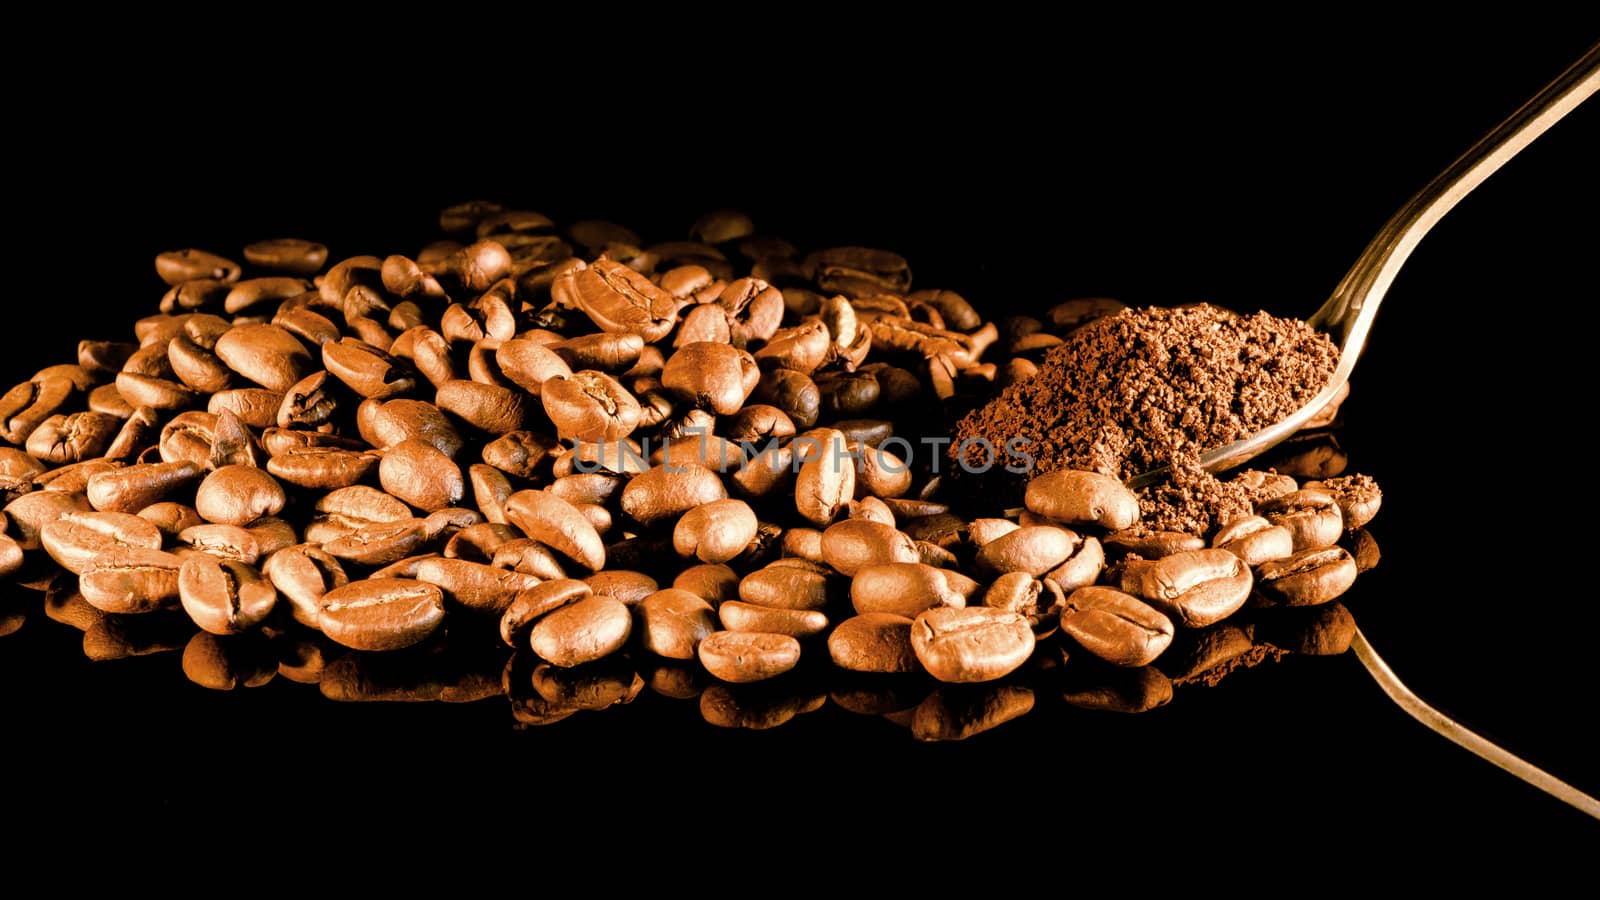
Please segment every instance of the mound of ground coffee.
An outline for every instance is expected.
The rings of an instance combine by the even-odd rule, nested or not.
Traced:
[[[1031,466],[1032,474],[1068,469],[1091,470],[1123,479],[1163,466],[1174,467],[1172,479],[1141,494],[1143,524],[1152,528],[1204,534],[1249,505],[1240,488],[1224,485],[1197,469],[1200,452],[1239,439],[1290,415],[1311,400],[1332,375],[1340,352],[1330,339],[1303,322],[1259,313],[1246,316],[1204,304],[1173,309],[1126,310],[1091,322],[1075,330],[1046,355],[1036,375],[1012,385],[958,423],[952,455],[968,442],[968,459],[981,458],[987,446],[1007,455],[1013,467]]]

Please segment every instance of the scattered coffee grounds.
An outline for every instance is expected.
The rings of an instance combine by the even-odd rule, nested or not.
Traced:
[[[1172,482],[1140,496],[1145,526],[1203,534],[1246,507],[1241,490],[1223,486],[1197,469],[1198,454],[1249,435],[1299,410],[1323,387],[1335,369],[1339,351],[1329,338],[1300,321],[1261,313],[1245,316],[1205,304],[1171,309],[1126,310],[1093,321],[1073,331],[1044,357],[1036,375],[1013,385],[959,422],[952,453],[965,441],[983,440],[1002,453],[1012,446],[1031,457],[1035,474],[1071,468],[1093,471],[1124,479],[1164,466],[1176,469]],[[985,445],[977,442],[968,457],[981,456]],[[1023,465],[1020,454],[1010,454],[1012,464]]]

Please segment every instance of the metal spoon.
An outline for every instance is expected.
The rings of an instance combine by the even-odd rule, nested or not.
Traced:
[[[1334,373],[1322,390],[1304,407],[1283,420],[1241,440],[1208,451],[1199,458],[1202,468],[1213,473],[1233,468],[1252,459],[1289,437],[1325,408],[1346,384],[1362,350],[1381,302],[1401,268],[1423,237],[1463,198],[1559,120],[1600,89],[1600,48],[1598,44],[1471,148],[1401,207],[1369,244],[1323,306],[1308,320],[1312,325],[1333,335],[1340,342],[1341,354]],[[1126,482],[1134,489],[1158,482],[1168,471],[1164,468],[1138,475]]]

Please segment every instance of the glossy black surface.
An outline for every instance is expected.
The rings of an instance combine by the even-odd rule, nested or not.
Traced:
[[[543,114],[512,105],[498,121],[469,127],[446,117],[380,128],[381,84],[363,83],[371,114],[345,113],[333,93],[302,133],[259,135],[244,127],[187,131],[159,116],[131,114],[114,85],[102,110],[24,103],[24,117],[49,125],[24,169],[53,187],[10,211],[46,238],[16,253],[11,310],[39,304],[43,333],[8,334],[6,384],[71,355],[79,337],[123,337],[162,293],[149,262],[158,251],[192,245],[234,255],[247,240],[290,234],[326,241],[335,256],[416,248],[431,237],[440,204],[481,195],[572,218],[614,217],[654,240],[677,238],[703,209],[736,204],[767,230],[803,243],[867,243],[904,252],[922,285],[957,288],[993,317],[1094,293],[1147,305],[1197,300],[1309,316],[1387,217],[1417,188],[1585,48],[1582,29],[1527,27],[1505,34],[1489,26],[1425,51],[1417,33],[1368,39],[1341,32],[1263,47],[1237,34],[1152,55],[1139,41],[1077,41],[997,67],[955,64],[829,74],[752,99],[694,94],[652,109],[643,90]],[[785,820],[837,814],[840,844],[925,828],[931,840],[979,840],[994,825],[1048,812],[1062,833],[1207,835],[1218,844],[1383,845],[1421,834],[1474,847],[1596,835],[1596,824],[1423,730],[1387,701],[1353,659],[1293,659],[1233,676],[1220,689],[1181,691],[1172,705],[1140,718],[1085,714],[1043,695],[1031,715],[959,745],[917,746],[901,728],[828,706],[769,733],[724,732],[701,722],[695,705],[646,694],[633,705],[516,732],[506,704],[336,704],[281,678],[262,688],[214,694],[184,680],[177,653],[97,665],[82,658],[77,632],[43,618],[39,595],[5,588],[2,602],[28,614],[21,632],[0,639],[0,726],[24,803],[89,804],[113,783],[117,806],[181,814],[249,805],[255,815],[288,822],[311,806],[472,815],[517,804],[577,826],[605,823],[615,810],[698,829],[726,827],[726,802],[770,786]],[[1600,618],[1587,577],[1587,440],[1572,436],[1592,412],[1600,107],[1589,104],[1488,181],[1424,241],[1385,302],[1347,405],[1343,441],[1353,469],[1379,478],[1386,502],[1373,526],[1384,560],[1346,599],[1359,624],[1404,680],[1449,713],[1591,793],[1600,793],[1593,648]],[[114,148],[174,140],[158,160]],[[606,110],[637,114],[638,129],[606,126]]]

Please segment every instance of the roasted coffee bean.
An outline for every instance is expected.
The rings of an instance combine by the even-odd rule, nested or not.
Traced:
[[[738,584],[739,599],[749,603],[776,608],[818,610],[825,609],[835,596],[842,593],[842,588],[832,570],[825,566],[805,560],[792,558],[778,560],[745,576]]]
[[[32,455],[42,460],[58,464],[74,462],[101,456],[109,446],[122,424],[115,416],[95,412],[84,412],[68,415],[54,415],[44,420],[27,438],[26,449]]]
[[[805,373],[785,368],[764,370],[750,399],[758,403],[770,405],[780,410],[790,418],[797,428],[809,428],[815,425],[820,414],[821,402],[820,391],[814,381]]]
[[[271,390],[283,392],[305,377],[313,368],[311,357],[305,346],[290,332],[269,324],[237,325],[219,338],[213,351],[232,370],[245,378]]]
[[[698,646],[698,656],[703,666],[714,676],[724,681],[738,684],[760,681],[772,678],[791,670],[798,663],[801,653],[800,643],[789,635],[752,632],[718,631],[704,638]]]
[[[1294,551],[1331,547],[1337,542],[1344,529],[1342,512],[1334,495],[1326,491],[1311,489],[1302,489],[1262,504],[1259,509],[1272,524],[1285,527],[1292,533]]]
[[[782,609],[750,604],[735,600],[727,600],[718,605],[716,614],[725,629],[732,631],[763,632],[789,635],[798,638],[808,638],[821,633],[828,628],[828,619],[821,611]]]
[[[254,565],[264,555],[254,534],[240,526],[219,524],[200,524],[185,529],[177,535],[180,542],[201,553]]]
[[[450,559],[464,559],[472,562],[489,563],[493,560],[495,552],[503,545],[513,540],[522,540],[520,533],[509,525],[481,522],[463,528],[448,538],[443,550],[444,557]]]
[[[1257,581],[1263,593],[1276,602],[1289,606],[1309,606],[1325,603],[1342,595],[1354,582],[1358,573],[1356,559],[1341,546],[1299,551],[1287,557],[1266,562],[1257,567]]]
[[[224,391],[212,395],[207,404],[207,412],[217,416],[225,410],[231,410],[247,425],[254,428],[278,431],[274,426],[284,398],[282,393],[261,388],[243,388]],[[326,434],[325,439],[340,440],[335,436]]]
[[[1053,526],[1029,526],[1020,527],[982,545],[976,557],[979,567],[998,573],[1023,572],[1038,578],[1060,565],[1070,557],[1079,542],[1077,534],[1069,530]]]
[[[795,480],[795,501],[797,510],[803,518],[820,528],[827,527],[844,512],[846,504],[855,494],[855,466],[843,433],[833,429],[821,429],[813,433],[795,438],[795,451],[804,461]]]
[[[980,548],[1020,528],[1018,523],[1007,519],[984,517],[973,520],[965,526],[971,544]]]
[[[1352,475],[1320,481],[1307,482],[1305,488],[1321,490],[1333,495],[1341,510],[1344,529],[1361,528],[1375,517],[1381,506],[1382,493],[1375,481],[1368,476]]]
[[[338,397],[332,389],[327,371],[318,371],[295,383],[283,395],[274,420],[279,427],[287,429],[299,428],[313,429],[329,421],[339,408]]]
[[[74,574],[80,573],[98,555],[120,547],[129,547],[160,550],[163,540],[161,532],[149,521],[131,514],[111,512],[69,512],[45,523],[38,533],[39,542],[45,550],[61,567]]]
[[[187,281],[204,278],[225,282],[237,281],[241,271],[238,264],[223,257],[200,250],[192,248],[161,253],[157,256],[155,262],[157,274],[169,285],[177,285]]]
[[[828,652],[835,665],[851,671],[878,673],[908,673],[917,671],[917,657],[912,646],[913,620],[904,616],[880,612],[859,614],[841,622],[828,638]]]
[[[556,666],[571,667],[603,658],[621,649],[632,632],[632,619],[628,608],[614,598],[591,595],[563,606],[545,615],[534,624],[530,637],[530,645],[537,655]]]
[[[490,523],[503,524],[507,522],[504,507],[514,489],[505,473],[491,466],[482,464],[475,464],[468,467],[467,479],[472,493],[472,501]]]
[[[23,382],[0,396],[0,437],[14,444],[23,444],[37,427],[67,405],[78,389],[69,378],[56,376]]]
[[[323,597],[328,591],[349,584],[349,578],[336,558],[314,545],[306,544],[291,547],[275,553],[267,559],[262,571],[270,580],[275,589],[287,600],[294,620],[307,627],[320,628],[320,606]]]
[[[1062,698],[1070,705],[1084,709],[1134,714],[1146,712],[1164,705],[1172,700],[1173,688],[1171,680],[1159,670],[1150,666],[1133,668],[1095,668],[1087,675],[1073,679],[1064,687]]]
[[[674,531],[674,546],[680,556],[697,558],[705,563],[722,563],[733,559],[741,553],[756,536],[758,524],[755,514],[743,500],[721,499],[691,509],[679,519]]]
[[[267,645],[257,636],[225,637],[199,631],[185,644],[181,665],[184,674],[192,683],[208,689],[223,691],[246,687],[258,687],[271,682],[277,673],[276,663]]]
[[[223,524],[246,525],[264,516],[274,516],[283,509],[287,499],[282,486],[264,470],[249,466],[229,465],[213,471],[200,483],[195,495],[195,508],[206,521]]]
[[[122,461],[130,460],[147,448],[150,443],[159,436],[158,413],[152,407],[140,407],[131,411],[105,451],[105,458],[109,460]]]
[[[718,727],[751,730],[767,730],[785,724],[798,715],[814,711],[826,703],[827,695],[800,691],[791,686],[775,684],[711,684],[700,694],[700,710],[702,717],[708,724]]]
[[[277,600],[277,593],[272,584],[251,566],[229,559],[220,559],[202,554],[187,558],[180,569],[178,579],[179,596],[184,610],[202,630],[217,635],[236,634],[254,628],[272,612]]]
[[[912,735],[918,741],[950,741],[963,740],[996,727],[1030,712],[1034,704],[1034,692],[1024,685],[982,685],[945,687],[933,692],[917,707],[911,722]]]
[[[152,504],[138,511],[137,515],[154,525],[164,537],[174,539],[184,530],[204,523],[195,509],[190,505],[167,501]]]
[[[565,501],[545,491],[517,491],[507,500],[505,511],[509,523],[519,528],[529,537],[556,550],[591,571],[603,569],[606,559],[606,549],[594,527],[582,513]]]
[[[1305,609],[1284,609],[1264,618],[1258,626],[1257,635],[1260,639],[1289,652],[1322,656],[1342,654],[1348,650],[1356,631],[1356,624],[1348,609],[1338,602],[1329,602]]]
[[[1063,592],[1069,593],[1079,588],[1095,584],[1105,567],[1105,555],[1102,545],[1096,537],[1086,537],[1070,557],[1060,565],[1046,574],[1045,578],[1056,583]]]
[[[390,447],[378,465],[379,480],[384,490],[418,509],[430,512],[452,506],[460,502],[464,496],[465,486],[459,467],[448,457],[431,444],[421,439],[411,438]]]
[[[1213,686],[1234,669],[1255,665],[1277,651],[1266,645],[1257,644],[1253,637],[1254,625],[1241,626],[1230,622],[1223,622],[1183,635],[1161,661],[1161,667],[1176,687],[1198,682]]]
[[[947,682],[980,682],[998,679],[1019,667],[1032,652],[1035,642],[1034,634],[1024,617],[1011,612],[984,607],[939,607],[922,612],[915,620],[912,630],[912,646],[923,667],[936,679]]]
[[[127,360],[138,348],[137,344],[129,342],[84,340],[79,342],[77,352],[77,363],[90,371],[108,375],[118,372]]]
[[[1257,516],[1247,516],[1230,522],[1217,532],[1212,541],[1213,547],[1233,553],[1250,566],[1256,566],[1264,562],[1289,556],[1293,553],[1293,535],[1288,528],[1274,525],[1264,518]]]
[[[883,612],[912,617],[927,609],[939,606],[963,607],[976,590],[976,583],[954,572],[919,563],[892,563],[862,567],[855,572],[850,591],[853,607],[861,614]]]
[[[1358,572],[1364,573],[1376,567],[1381,558],[1381,552],[1376,540],[1366,528],[1357,528],[1347,532],[1341,543],[1351,554],[1356,561]]]
[[[562,564],[553,550],[536,540],[522,538],[499,545],[490,563],[496,567],[511,569],[545,579],[566,579],[567,575]]]
[[[664,387],[685,402],[711,411],[719,415],[731,415],[738,412],[757,385],[761,375],[755,359],[747,353],[728,344],[701,341],[684,344],[667,359],[660,378]]]
[[[191,462],[175,462],[132,465],[100,472],[90,477],[86,485],[87,499],[95,509],[104,511],[135,512],[187,487],[199,480],[203,468]]]
[[[4,512],[10,523],[10,530],[22,550],[35,550],[41,546],[40,535],[44,528],[70,514],[89,511],[89,505],[81,494],[62,491],[45,490],[22,495],[7,505]]]
[[[1144,666],[1156,659],[1172,642],[1175,630],[1171,619],[1135,596],[1105,587],[1090,586],[1077,589],[1068,597],[1060,617],[1062,631],[1095,656],[1119,666]]]
[[[352,582],[329,590],[323,595],[318,619],[322,632],[339,644],[358,650],[383,651],[400,649],[418,643],[437,629],[445,615],[442,592],[436,585],[403,578],[387,578]]]
[[[246,262],[263,269],[283,272],[297,276],[310,276],[321,270],[328,258],[328,250],[325,245],[307,240],[285,238],[257,242],[247,245],[243,251]]]
[[[120,546],[108,549],[83,566],[79,574],[79,588],[87,602],[96,608],[108,613],[145,613],[175,604],[179,598],[178,577],[183,561],[176,555],[158,550]]]
[[[1298,490],[1299,486],[1293,477],[1279,473],[1256,470],[1245,470],[1234,476],[1229,483],[1241,486],[1248,492],[1253,503],[1258,505]]]
[[[1190,628],[1201,628],[1221,620],[1240,609],[1249,598],[1253,585],[1250,569],[1242,560],[1228,551],[1209,549],[1176,553],[1157,560],[1132,563],[1125,569],[1121,579],[1122,590],[1142,598],[1180,624]]]
[[[673,328],[683,301],[650,282],[646,277],[613,260],[601,259],[589,267],[571,270],[556,278],[551,287],[552,296],[560,303],[579,309],[603,331],[636,333],[650,343],[660,340]]]
[[[727,497],[726,490],[717,474],[704,466],[685,464],[671,467],[657,466],[631,480],[623,490],[620,501],[622,510],[642,525],[649,526],[674,519],[694,508]]]
[[[369,566],[387,566],[415,554],[427,540],[427,532],[423,519],[407,519],[402,521],[378,523],[367,525],[335,539],[324,542],[322,546],[327,553],[344,561]]]
[[[725,602],[739,597],[740,579],[731,567],[724,564],[698,564],[684,569],[673,580],[672,587],[688,591],[706,600],[715,608]]]
[[[321,360],[328,373],[362,397],[372,399],[386,399],[411,393],[417,388],[417,380],[413,371],[404,361],[365,341],[347,337],[337,341],[330,341],[320,346]]]
[[[826,563],[845,576],[852,576],[865,567],[894,563],[917,563],[920,558],[912,539],[891,526],[865,519],[857,518],[837,523],[828,527],[822,534],[822,555]]]
[[[271,276],[240,281],[229,290],[223,304],[225,312],[230,315],[249,314],[262,304],[277,304],[292,297],[302,295],[311,287],[310,283],[300,278],[284,276]]]
[[[1175,554],[1205,549],[1205,541],[1198,536],[1181,532],[1161,531],[1149,531],[1136,528],[1109,533],[1103,540],[1103,548],[1108,556],[1122,557],[1132,554],[1147,560],[1158,559]]]
[[[458,417],[472,427],[489,434],[500,435],[524,428],[531,416],[531,408],[526,394],[518,390],[471,381],[453,380],[441,384],[437,389],[435,402],[439,409]]]
[[[1093,472],[1062,470],[1034,477],[1028,484],[1025,502],[1030,511],[1067,524],[1093,524],[1113,531],[1131,527],[1139,518],[1139,503],[1133,492],[1116,479]]]
[[[699,643],[717,629],[717,617],[710,604],[702,598],[685,590],[670,588],[651,593],[633,608],[643,648],[661,657],[683,660],[694,659]]]
[[[423,560],[417,567],[416,579],[438,586],[448,601],[475,615],[492,616],[498,620],[510,605],[518,592],[537,586],[541,582],[537,577],[518,572],[460,559],[437,558]]]
[[[349,487],[367,478],[381,464],[378,455],[326,448],[313,448],[275,456],[267,461],[266,470],[284,482],[301,487],[322,490],[331,490]]]
[[[1042,638],[1054,632],[1057,626],[1057,618],[1064,605],[1065,599],[1061,588],[1053,582],[1033,578],[1022,571],[1002,575],[991,584],[983,596],[983,605],[1015,612],[1027,619],[1037,638]]]
[[[161,430],[159,438],[159,450],[162,461],[170,463],[188,461],[204,466],[209,464],[214,442],[217,416],[199,411],[189,411],[174,416]]]
[[[629,663],[616,657],[574,668],[562,668],[543,663],[536,667],[530,680],[535,692],[553,707],[580,710],[598,710],[632,702],[644,688],[645,683]]]

